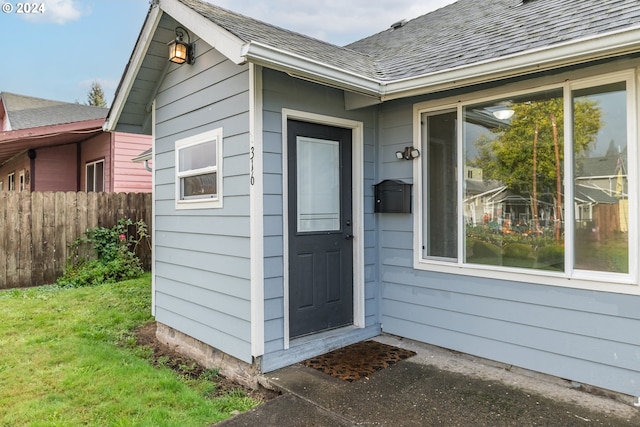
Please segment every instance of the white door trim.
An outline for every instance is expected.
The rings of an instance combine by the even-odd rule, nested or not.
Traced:
[[[287,124],[290,119],[331,126],[352,129],[352,195],[353,229],[354,238],[353,243],[353,323],[355,327],[364,328],[365,324],[364,266],[364,208],[363,204],[364,192],[363,137],[364,126],[362,122],[290,109],[282,109],[282,134],[283,208],[283,224],[284,298],[284,349],[288,349],[290,345],[289,322],[289,249],[288,240],[289,236],[288,223],[288,188]]]

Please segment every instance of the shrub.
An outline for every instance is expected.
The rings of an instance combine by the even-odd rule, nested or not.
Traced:
[[[556,244],[552,244],[540,248],[537,252],[537,259],[539,264],[553,266],[560,268],[564,265],[564,247],[560,245]]]
[[[73,287],[92,286],[104,283],[113,283],[124,280],[136,278],[142,275],[143,271],[141,263],[135,252],[136,246],[143,240],[149,241],[146,224],[141,220],[135,223],[128,219],[121,219],[111,228],[99,227],[91,229],[85,232],[85,237],[78,239],[70,245],[70,253],[63,274],[56,282],[60,286]],[[91,246],[94,254],[85,250],[86,246]],[[135,232],[129,234],[129,228],[133,228]]]
[[[473,251],[474,257],[481,258],[500,258],[501,254],[501,249],[497,246],[487,242],[481,241],[475,241],[473,244]]]
[[[532,248],[530,245],[522,243],[510,243],[504,246],[504,256],[514,258],[521,258],[523,259],[531,257]]]

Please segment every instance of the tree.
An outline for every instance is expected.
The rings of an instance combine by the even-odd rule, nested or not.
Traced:
[[[511,108],[515,111],[509,124],[491,129],[492,137],[484,135],[475,142],[479,154],[470,164],[483,170],[484,179],[501,181],[513,192],[530,195],[534,220],[538,217],[537,198],[540,193],[552,194],[556,205],[556,219],[560,219],[562,210],[562,167],[564,155],[564,124],[563,97],[515,103]],[[574,162],[576,169],[580,168],[582,161],[597,138],[597,134],[602,126],[601,111],[596,101],[585,99],[575,99],[573,107],[574,130],[573,128]],[[555,236],[559,238],[559,221]]]
[[[94,106],[103,107],[107,107],[107,104],[105,96],[100,84],[96,81],[91,83],[91,88],[88,94],[88,100],[87,105]]]

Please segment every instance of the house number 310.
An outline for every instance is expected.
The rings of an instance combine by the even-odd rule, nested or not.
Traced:
[[[255,148],[253,146],[251,147],[250,148],[250,185],[252,186],[255,184],[254,169]]]

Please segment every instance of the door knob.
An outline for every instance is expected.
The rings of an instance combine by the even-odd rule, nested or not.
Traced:
[[[346,234],[345,237],[346,240],[351,240],[355,237],[354,236],[350,234]]]

